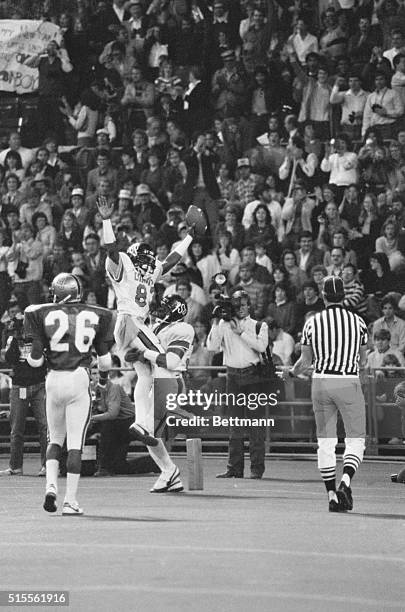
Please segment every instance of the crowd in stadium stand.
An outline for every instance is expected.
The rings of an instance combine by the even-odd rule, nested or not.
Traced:
[[[380,368],[389,353],[402,366],[405,359],[405,190],[405,0],[131,0],[49,0],[44,2],[0,1],[0,18],[48,20],[61,26],[63,44],[50,43],[43,53],[26,61],[39,70],[37,146],[27,148],[17,132],[10,133],[7,148],[0,152],[0,308],[3,325],[10,319],[10,310],[48,300],[49,283],[58,272],[70,270],[82,278],[87,302],[114,308],[114,296],[105,274],[102,223],[95,204],[100,193],[117,203],[112,221],[122,249],[139,239],[152,245],[161,261],[188,230],[183,216],[192,202],[205,211],[209,228],[206,238],[193,241],[186,259],[165,280],[162,291],[181,294],[189,304],[187,319],[197,330],[192,364],[207,365],[211,359],[204,344],[218,290],[212,278],[219,272],[226,272],[228,294],[240,287],[250,294],[253,318],[268,321],[275,363],[291,364],[299,353],[299,336],[306,318],[323,307],[320,291],[325,274],[342,275],[346,292],[345,305],[363,316],[378,334],[370,364]]]

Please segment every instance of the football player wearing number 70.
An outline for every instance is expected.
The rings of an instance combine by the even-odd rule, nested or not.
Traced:
[[[81,303],[82,289],[78,277],[69,273],[61,273],[54,278],[51,287],[53,303],[28,306],[24,314],[25,335],[32,338],[32,348],[27,360],[31,367],[40,367],[46,359],[49,370],[46,379],[46,410],[49,438],[46,460],[46,492],[43,506],[46,511],[54,513],[57,509],[57,484],[62,446],[66,436],[68,449],[66,492],[62,511],[62,515],[80,515],[84,512],[79,506],[76,498],[81,466],[81,452],[91,414],[90,387],[89,369],[92,361],[92,347],[98,355],[99,383],[100,388],[105,387],[111,365],[111,356],[109,351],[114,341],[113,335],[114,313],[106,309]]]
[[[158,261],[150,247],[144,243],[136,243],[129,246],[126,253],[119,251],[110,219],[114,205],[109,203],[106,198],[99,196],[97,202],[98,211],[103,219],[103,230],[105,247],[107,251],[106,269],[117,298],[117,320],[114,334],[117,345],[125,354],[130,348],[153,353],[154,362],[165,352],[156,336],[145,323],[154,294],[154,286],[161,276],[174,267],[186,253],[193,239],[195,232],[194,227],[190,228],[188,234],[183,240],[167,257],[163,262]],[[161,478],[166,481],[168,488],[179,479],[178,469],[171,460],[161,439],[154,437],[154,408],[149,396],[152,390],[152,364],[137,359],[133,364],[137,375],[134,397],[136,419],[130,430],[131,436],[143,442],[162,472]]]

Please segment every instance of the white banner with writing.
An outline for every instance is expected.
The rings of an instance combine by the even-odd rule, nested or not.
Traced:
[[[60,28],[53,23],[34,20],[0,20],[0,90],[19,93],[20,94],[34,92],[38,87],[38,69],[25,66],[24,62],[32,56],[45,51],[47,44],[54,39],[59,44],[62,38]]]

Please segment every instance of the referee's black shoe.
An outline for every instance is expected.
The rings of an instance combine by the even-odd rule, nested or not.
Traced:
[[[353,509],[353,503],[352,492],[351,488],[347,486],[344,482],[341,482],[338,489],[337,494],[339,502],[343,510],[349,510],[349,511]]]
[[[333,499],[332,498],[329,502],[329,512],[341,512],[342,510],[342,508],[339,502],[340,501],[336,501]]]

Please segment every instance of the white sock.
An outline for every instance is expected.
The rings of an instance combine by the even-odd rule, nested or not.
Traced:
[[[338,499],[335,491],[328,491],[328,493],[329,501],[335,500],[333,501],[338,502]]]
[[[154,447],[147,446],[150,455],[154,460],[162,472],[172,471],[176,465],[172,461],[166,448],[163,443],[162,439],[158,438],[158,446]]]
[[[342,476],[341,482],[343,482],[347,485],[346,486],[350,487],[351,480],[349,475],[346,473],[345,472]]]
[[[54,487],[57,493],[57,484],[59,469],[59,461],[55,459],[48,459],[46,462],[46,487],[47,491],[50,487]]]
[[[80,474],[72,473],[67,472],[66,492],[64,501],[69,503],[76,502],[76,498],[79,480],[80,478]]]

